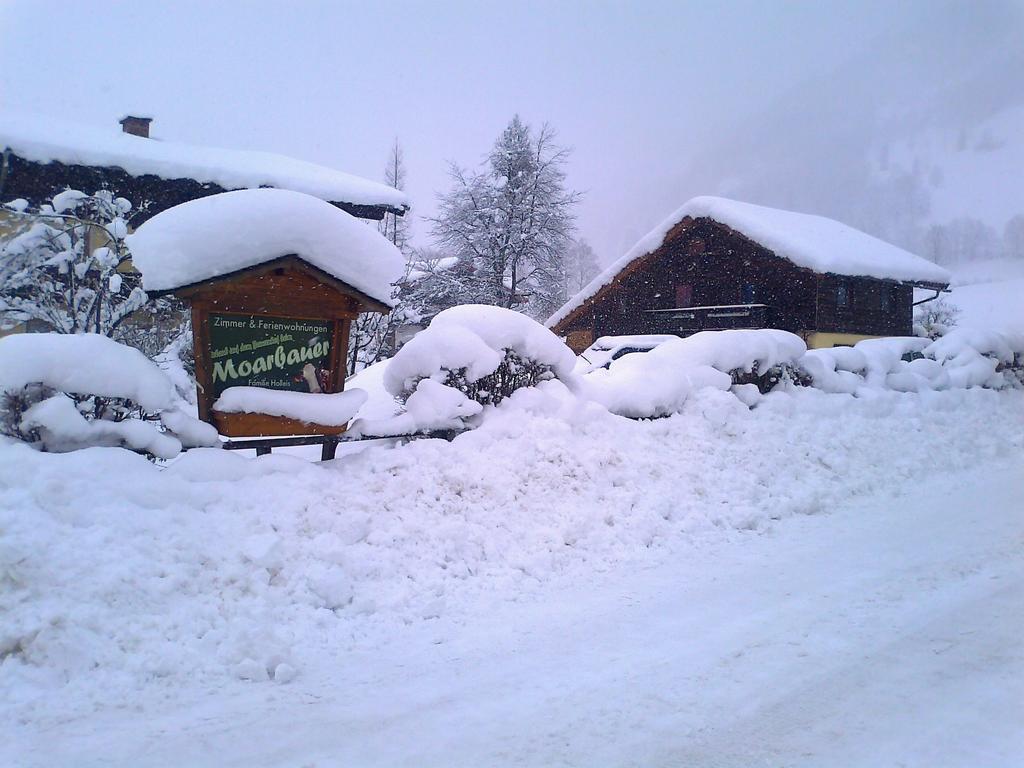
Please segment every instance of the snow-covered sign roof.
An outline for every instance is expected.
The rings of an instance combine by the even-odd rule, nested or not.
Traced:
[[[948,284],[951,278],[949,271],[905,250],[841,223],[824,217],[770,208],[717,197],[703,196],[691,199],[640,240],[629,251],[600,274],[554,314],[546,324],[555,326],[611,282],[626,266],[660,249],[670,231],[685,219],[710,219],[730,228],[794,264],[821,273],[868,277],[917,283]]]
[[[135,266],[141,273],[145,290],[166,291],[229,274],[292,254],[372,298],[392,307],[391,284],[403,275],[404,259],[398,249],[373,227],[316,197],[292,191],[266,188],[233,191],[205,197],[175,206],[151,218],[126,240]]]
[[[364,206],[383,207],[399,211],[410,207],[406,195],[395,188],[323,166],[268,152],[233,150],[188,145],[135,136],[115,130],[64,122],[32,115],[0,112],[0,150],[8,149],[25,160],[41,163],[58,162],[63,164],[121,168],[131,176],[153,175],[167,180],[186,178],[202,183],[215,184],[227,190],[267,186],[302,192],[330,202]]]

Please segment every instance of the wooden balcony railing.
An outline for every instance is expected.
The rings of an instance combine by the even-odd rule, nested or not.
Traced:
[[[704,330],[724,330],[728,329],[773,327],[774,315],[772,308],[764,304],[740,304],[645,310],[646,324],[649,333],[681,334],[686,335]]]

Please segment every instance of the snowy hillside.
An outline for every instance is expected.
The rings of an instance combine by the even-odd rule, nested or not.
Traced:
[[[966,327],[983,328],[1024,333],[1024,260],[994,260],[961,266],[956,272],[951,294],[945,299],[961,311],[957,324]]]

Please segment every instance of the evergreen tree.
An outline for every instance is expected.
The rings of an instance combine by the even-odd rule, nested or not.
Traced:
[[[470,171],[451,165],[452,188],[441,197],[439,214],[432,220],[434,238],[441,250],[458,258],[461,263],[471,267],[464,300],[522,310],[536,318],[545,318],[565,300],[566,256],[574,229],[574,209],[581,196],[566,189],[564,168],[570,152],[556,143],[554,130],[546,124],[536,134],[516,115],[495,143],[481,171]]]

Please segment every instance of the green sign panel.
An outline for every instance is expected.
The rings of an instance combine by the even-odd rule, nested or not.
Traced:
[[[211,396],[216,398],[227,388],[235,386],[255,386],[269,389],[311,392],[327,391],[330,372],[330,348],[334,327],[334,321],[292,319],[259,315],[227,314],[210,314],[208,318],[213,391]]]

